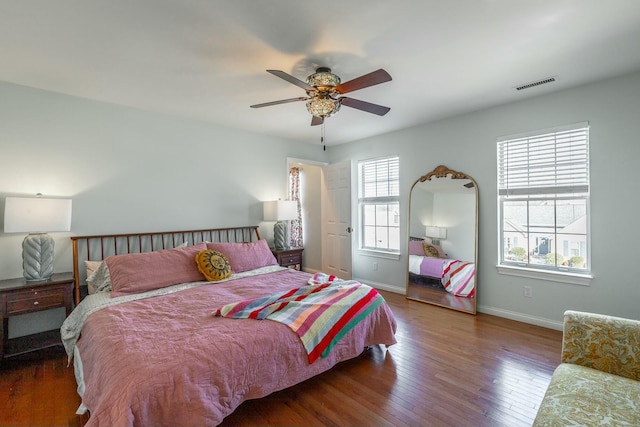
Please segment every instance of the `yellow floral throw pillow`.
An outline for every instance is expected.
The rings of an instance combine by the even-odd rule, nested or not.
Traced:
[[[199,272],[204,275],[207,281],[217,281],[231,277],[231,266],[227,257],[223,253],[212,250],[202,250],[197,253],[195,260]]]
[[[427,257],[429,257],[440,258],[440,254],[437,248],[434,246],[430,244],[426,243],[424,243],[424,252]]]

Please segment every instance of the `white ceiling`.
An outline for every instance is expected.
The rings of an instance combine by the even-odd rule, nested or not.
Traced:
[[[252,110],[248,105],[306,95],[302,89],[264,71],[268,69],[280,69],[302,80],[319,66],[329,66],[344,82],[382,67],[392,76],[393,81],[350,93],[351,97],[391,107],[391,112],[382,117],[345,107],[326,121],[327,145],[352,141],[491,106],[555,91],[640,69],[640,0],[398,0],[385,2],[372,0],[325,0],[318,2],[298,0],[27,0],[0,0],[0,80],[7,82],[204,121],[307,143],[319,143],[320,127],[310,127],[311,117],[302,101]],[[554,75],[558,82],[518,92],[512,87]]]

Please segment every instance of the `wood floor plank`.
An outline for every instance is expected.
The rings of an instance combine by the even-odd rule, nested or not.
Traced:
[[[355,359],[339,364],[331,370],[296,386],[272,394],[264,398],[245,402],[222,422],[222,426],[359,426],[364,425],[387,426],[454,426],[507,427],[530,426],[550,380],[551,374],[560,361],[561,332],[480,313],[474,316],[405,299],[402,295],[381,291],[398,320],[397,344],[389,348],[374,346]],[[5,360],[0,367],[0,425],[25,426],[84,426],[88,417],[75,415],[79,402],[72,368],[66,367],[66,358],[59,349],[33,354],[25,359]]]

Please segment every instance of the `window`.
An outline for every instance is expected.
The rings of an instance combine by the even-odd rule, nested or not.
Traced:
[[[588,148],[589,132],[588,123],[581,123],[529,134],[498,139],[498,191],[499,213],[499,266],[522,268],[563,273],[588,274],[590,270],[589,245],[589,163]]]
[[[399,200],[399,156],[390,157],[371,160],[360,161],[358,166],[359,172],[359,202],[361,235],[360,244],[361,249],[395,253],[400,253],[400,223]]]

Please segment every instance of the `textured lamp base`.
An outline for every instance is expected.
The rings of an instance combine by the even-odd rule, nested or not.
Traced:
[[[52,276],[54,269],[54,241],[52,237],[44,232],[40,234],[30,234],[26,236],[22,244],[23,250],[23,264],[24,276],[27,281],[42,281],[47,280]]]
[[[287,232],[287,223],[283,221],[277,221],[274,225],[274,245],[276,250],[285,250],[288,246],[286,242]]]

